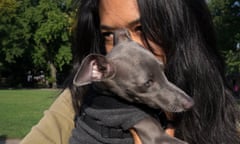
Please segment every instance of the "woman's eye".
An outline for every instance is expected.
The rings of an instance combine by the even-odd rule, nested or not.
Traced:
[[[143,26],[139,25],[135,27],[135,31],[138,32],[142,32],[142,27]]]
[[[112,32],[103,32],[102,34],[105,40],[105,42],[108,42],[113,41],[114,35]]]

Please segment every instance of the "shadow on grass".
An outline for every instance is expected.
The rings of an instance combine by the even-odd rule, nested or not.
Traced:
[[[19,144],[21,140],[19,139],[8,139],[7,135],[0,135],[0,144]]]
[[[0,144],[5,144],[7,139],[7,136],[5,135],[0,135]]]

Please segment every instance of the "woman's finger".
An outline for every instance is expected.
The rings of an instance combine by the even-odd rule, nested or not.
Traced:
[[[138,135],[134,129],[130,129],[130,133],[132,134],[134,140],[134,144],[142,144],[140,137]]]

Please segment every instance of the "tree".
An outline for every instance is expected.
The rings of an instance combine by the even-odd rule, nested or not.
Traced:
[[[228,64],[227,66],[228,72],[229,74],[233,73],[240,72],[240,53],[239,51],[235,52],[232,50],[228,50],[230,51],[225,51],[225,54],[224,52],[226,59],[226,63]]]
[[[60,1],[46,0],[40,0],[35,10],[34,14],[35,22],[37,26],[36,31],[34,35],[34,40],[36,44],[34,48],[33,59],[34,64],[44,67],[47,65],[50,70],[50,77],[53,83],[53,87],[56,87],[56,77],[57,69],[62,70],[62,65],[70,63],[72,57],[70,49],[70,29],[71,24],[69,20],[69,16],[66,10],[66,3]]]
[[[25,5],[26,5],[30,4],[26,1],[8,0],[4,0],[0,1],[0,48],[1,46],[0,53],[0,64],[1,62],[0,70],[1,68],[0,78],[3,77],[9,77],[8,81],[9,81],[13,80],[12,84],[17,86],[19,82],[20,83],[22,75],[24,75],[24,72],[18,70],[23,70],[26,64],[22,63],[27,61],[28,57],[24,57],[25,53],[27,50],[29,44],[29,39],[31,36],[28,25],[27,24],[27,19],[23,14],[25,10]],[[17,68],[18,72],[19,73],[11,73]]]
[[[230,73],[239,72],[240,70],[240,51],[237,47],[240,43],[240,1],[238,0],[210,0],[209,2],[209,6],[211,10],[213,17],[213,21],[216,27],[217,38],[218,42],[218,46],[221,50],[227,64],[227,72]]]
[[[2,0],[0,3],[0,67],[1,70],[0,74],[5,73],[10,77],[16,77],[16,75],[20,73],[9,73],[9,69],[18,69],[22,74],[17,77],[22,77],[27,70],[32,69],[39,70],[41,69],[49,72],[50,78],[48,79],[54,82],[53,86],[56,86],[56,74],[58,71],[62,71],[63,66],[65,66],[69,64],[72,58],[70,47],[70,35],[71,31],[70,30],[72,23],[72,16],[74,13],[70,6],[71,0],[9,0]]]
[[[23,46],[26,42],[24,37],[27,35],[24,35],[26,30],[24,26],[21,22],[21,18],[18,17],[17,13],[19,12],[20,2],[18,2],[14,0],[4,0],[0,2],[0,28],[0,42],[1,49],[0,53],[1,57],[1,62],[5,61],[11,63],[15,62],[15,58],[20,57],[23,53],[24,51]],[[17,43],[16,41],[21,41],[21,43]]]

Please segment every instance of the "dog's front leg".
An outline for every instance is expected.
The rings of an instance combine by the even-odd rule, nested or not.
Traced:
[[[158,121],[151,117],[146,117],[148,118],[143,119],[133,126],[133,127],[136,131],[140,138],[142,142],[142,144],[187,144],[187,142],[185,142],[176,138],[172,137],[171,137],[165,133],[162,127]]]

